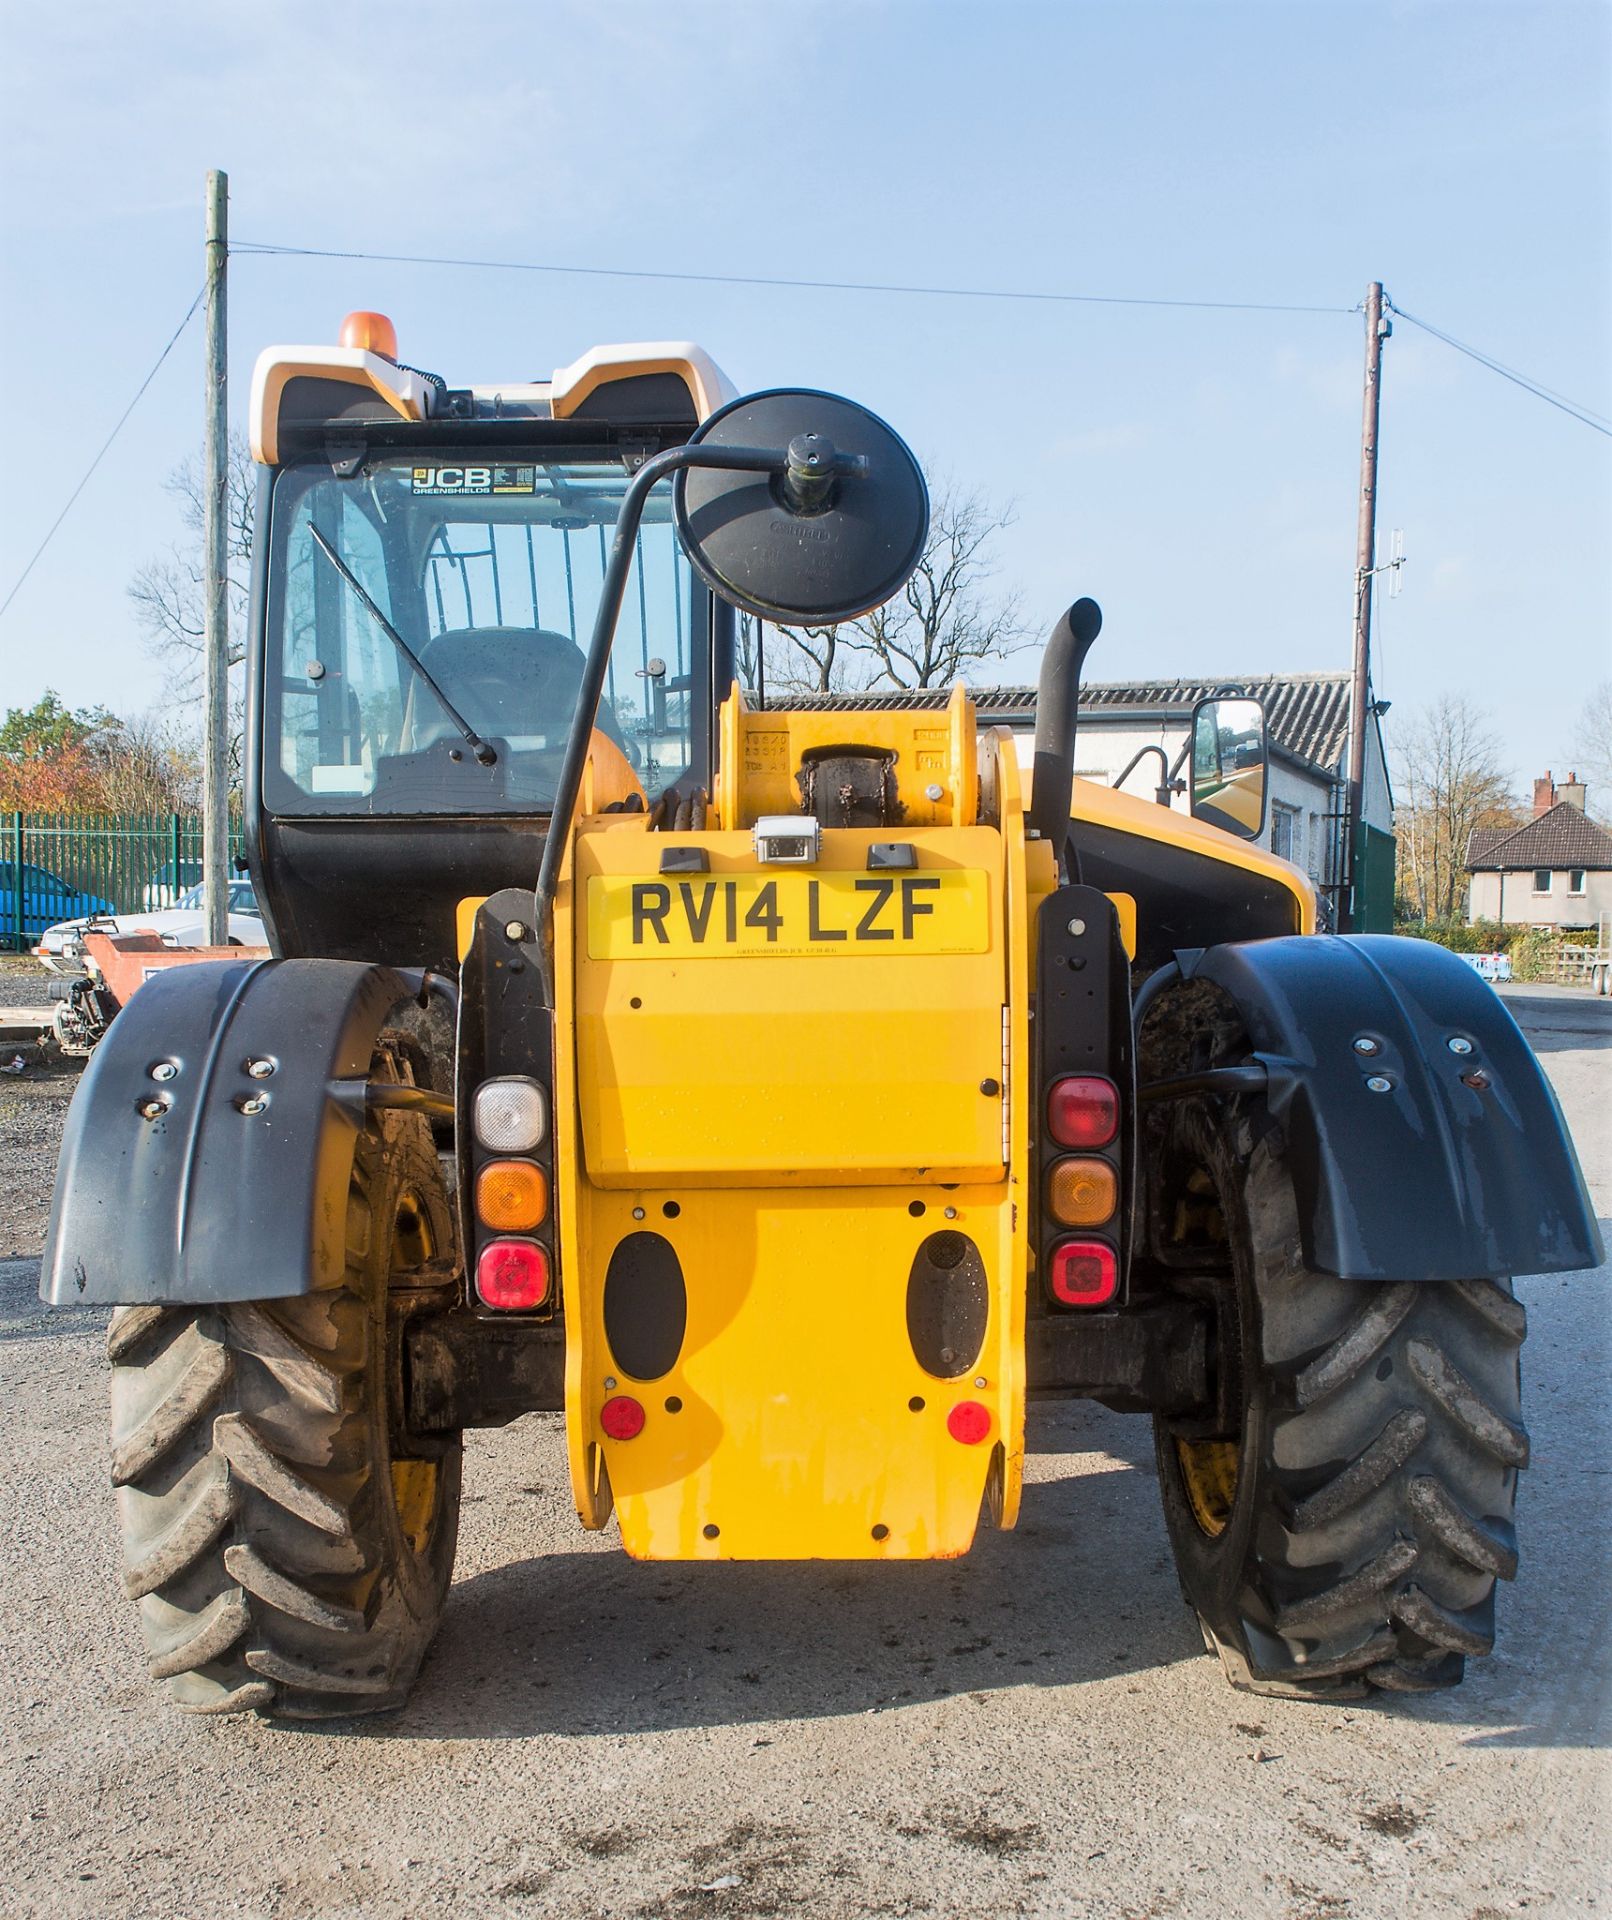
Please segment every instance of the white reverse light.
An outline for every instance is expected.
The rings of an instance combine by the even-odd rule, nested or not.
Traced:
[[[485,1149],[501,1153],[529,1152],[541,1142],[547,1130],[547,1099],[544,1089],[531,1079],[503,1078],[486,1081],[474,1094],[473,1121],[476,1138]]]

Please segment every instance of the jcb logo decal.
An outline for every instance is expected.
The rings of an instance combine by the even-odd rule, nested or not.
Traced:
[[[492,488],[492,468],[484,466],[418,466],[412,469],[412,492],[429,494],[464,493],[487,493]]]

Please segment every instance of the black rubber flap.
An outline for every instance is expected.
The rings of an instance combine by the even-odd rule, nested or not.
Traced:
[[[973,1241],[959,1231],[945,1230],[930,1234],[917,1249],[909,1275],[907,1294],[907,1327],[915,1357],[927,1373],[942,1378],[957,1378],[975,1366],[986,1336],[989,1314],[989,1290],[983,1261]]]
[[[643,1230],[628,1235],[614,1248],[607,1271],[604,1298],[605,1334],[618,1369],[638,1380],[657,1380],[672,1369],[681,1351],[687,1322],[687,1297],[683,1273],[675,1250],[663,1236]]]
[[[777,390],[739,399],[707,419],[693,439],[714,446],[783,449],[800,435],[822,435],[838,453],[865,456],[867,471],[839,477],[817,511],[792,511],[777,476],[690,468],[675,476],[674,499],[678,529],[694,565],[714,591],[745,611],[782,624],[827,624],[856,617],[899,593],[921,555],[928,527],[929,495],[918,463],[903,441],[880,418],[845,398],[808,390]]]

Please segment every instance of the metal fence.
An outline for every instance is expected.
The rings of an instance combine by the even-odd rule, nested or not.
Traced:
[[[202,878],[202,823],[199,815],[148,815],[30,814],[15,812],[0,816],[5,828],[0,843],[0,951],[26,951],[37,943],[46,926],[96,913],[134,913],[169,908]],[[231,861],[241,852],[239,822],[231,822]]]

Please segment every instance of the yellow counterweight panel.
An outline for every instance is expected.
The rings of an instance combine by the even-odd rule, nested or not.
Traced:
[[[983,876],[987,942],[981,951],[926,952],[897,940],[888,954],[617,958],[618,904],[589,907],[590,883],[659,876],[659,852],[672,843],[704,846],[713,883],[757,873],[747,834],[667,835],[582,824],[568,849],[555,907],[557,1026],[578,1041],[556,1049],[555,1153],[567,1346],[567,1429],[574,1495],[585,1525],[603,1526],[615,1506],[628,1552],[647,1558],[932,1558],[966,1551],[983,1505],[999,1525],[1014,1523],[1022,1478],[1027,1205],[1028,965],[1031,908],[1017,768],[1010,744],[988,735],[997,827],[900,828],[925,873]],[[604,1286],[613,1251],[630,1233],[658,1233],[675,1250],[687,1293],[687,1329],[668,1370],[651,1381],[629,1376],[607,1342]],[[907,1328],[908,1284],[918,1246],[935,1231],[964,1233],[978,1252],[988,1297],[982,1348],[956,1379],[925,1372]],[[864,874],[869,833],[827,832],[817,877]],[[644,1409],[643,1430],[626,1439],[605,1432],[605,1405],[625,1394]],[[966,1149],[948,1175],[912,1150],[918,1139]],[[947,1419],[960,1402],[973,1402],[981,1438],[957,1439]]]
[[[1018,1354],[1002,1281],[1012,1262],[1012,1209],[1002,1185],[939,1192],[911,1187],[833,1191],[645,1188],[631,1194],[586,1190],[581,1200],[585,1272],[573,1292],[567,1258],[568,1351],[581,1361],[567,1409],[590,1492],[597,1478],[587,1450],[601,1447],[624,1547],[637,1558],[911,1558],[956,1556],[969,1548],[1001,1442],[1021,1458]],[[609,1251],[619,1240],[650,1225],[676,1249],[687,1287],[689,1323],[672,1370],[652,1381],[635,1380],[614,1360],[605,1334],[602,1278]],[[927,1374],[914,1356],[906,1321],[908,1276],[920,1242],[940,1228],[968,1233],[986,1265],[994,1310],[979,1360],[953,1381]],[[644,1430],[630,1440],[611,1440],[600,1429],[601,1408],[622,1393],[645,1408]],[[979,1442],[959,1442],[947,1429],[947,1416],[960,1401],[985,1407],[990,1427]]]
[[[594,1185],[618,1188],[672,1179],[704,1185],[850,1185],[1002,1178],[1003,1009],[1007,995],[1002,835],[988,828],[901,830],[919,862],[914,872],[869,873],[868,848],[890,830],[828,830],[820,862],[808,869],[758,867],[749,833],[650,834],[588,824],[575,837],[575,870],[581,914],[575,1011],[585,1168]],[[697,843],[710,859],[708,874],[659,875],[661,847]]]

